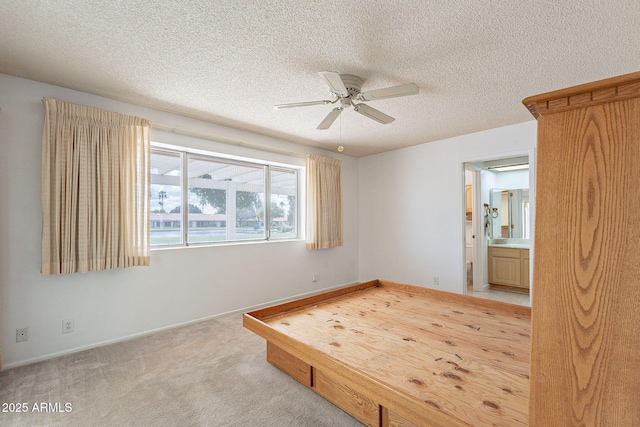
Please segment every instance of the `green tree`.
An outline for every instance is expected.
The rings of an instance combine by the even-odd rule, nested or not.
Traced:
[[[236,191],[236,209],[251,209],[256,210],[262,207],[262,203],[258,194],[260,193],[240,191]]]
[[[189,192],[196,195],[200,198],[200,204],[204,206],[208,204],[215,208],[217,213],[224,214],[226,213],[226,191],[222,189],[214,189],[206,188],[190,187]],[[259,193],[240,191],[236,191],[236,207],[237,211],[244,209],[255,209],[259,207],[260,200]],[[201,179],[212,179],[211,174],[205,174],[197,177]]]
[[[253,204],[253,211],[256,219],[259,225],[264,223],[265,217],[265,210],[263,205],[260,199],[258,198],[257,197]],[[255,194],[257,193],[252,193]]]
[[[212,189],[206,188],[190,187],[189,192],[198,196],[200,200],[200,204],[204,207],[208,204],[215,208],[217,213],[224,214],[226,213],[226,191],[221,189]],[[197,177],[203,179],[212,179],[211,174],[204,174],[204,175]]]
[[[293,225],[295,220],[296,220],[296,210],[295,212],[296,204],[296,197],[294,196],[288,195],[290,196],[287,196],[289,207],[288,219],[288,223],[289,225]]]
[[[271,219],[283,217],[285,216],[284,206],[284,202],[280,202],[280,204],[272,200],[271,205]]]

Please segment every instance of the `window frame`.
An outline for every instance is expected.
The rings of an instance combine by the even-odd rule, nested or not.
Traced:
[[[180,199],[181,226],[179,243],[159,244],[151,244],[151,250],[209,246],[229,245],[257,243],[295,241],[303,239],[302,226],[302,208],[303,198],[301,193],[303,186],[304,167],[283,163],[237,156],[173,145],[151,141],[151,154],[161,154],[178,155],[180,159],[181,174],[180,179]],[[263,186],[264,202],[264,237],[258,238],[228,240],[225,235],[225,240],[201,242],[189,242],[189,159],[201,160],[240,166],[245,166],[258,169],[262,168],[264,172]],[[272,222],[271,201],[272,191],[271,182],[272,170],[289,171],[295,173],[295,213],[294,217],[295,233],[294,237],[273,238],[271,227]],[[228,227],[229,218],[227,218],[225,228]],[[152,184],[153,174],[150,179]]]

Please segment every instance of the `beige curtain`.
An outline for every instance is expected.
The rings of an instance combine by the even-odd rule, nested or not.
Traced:
[[[306,161],[306,250],[329,248],[343,245],[342,206],[341,175],[341,160],[333,159],[310,154]]]
[[[42,147],[42,275],[63,274],[145,265],[149,265],[150,245],[149,215],[150,151],[150,122],[144,119],[44,98],[45,114]]]

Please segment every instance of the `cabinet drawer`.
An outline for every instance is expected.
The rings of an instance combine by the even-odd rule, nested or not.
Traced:
[[[268,362],[280,369],[307,387],[312,387],[312,375],[311,373],[312,367],[308,364],[285,351],[271,342],[267,341],[267,353],[266,357]]]
[[[320,395],[357,419],[368,426],[380,426],[380,406],[371,399],[334,380],[329,376],[314,368],[314,390]]]
[[[506,248],[490,247],[491,251],[490,256],[494,256],[506,258],[515,258],[520,259],[521,255],[521,249],[515,248]]]

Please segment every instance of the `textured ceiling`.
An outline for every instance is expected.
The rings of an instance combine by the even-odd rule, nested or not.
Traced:
[[[535,2],[504,0],[378,0],[327,1],[317,0],[178,0],[170,1],[64,0],[30,1],[0,0],[0,72],[138,104],[334,151],[342,143],[346,154],[357,157],[533,119],[520,101],[527,96],[640,70],[640,2],[636,0],[542,0]],[[330,93],[316,72],[320,71],[356,74],[364,79],[363,91],[412,82],[420,87],[420,95],[367,102],[397,119],[389,125],[379,124],[347,109],[328,131],[315,129],[333,106],[323,105],[275,111],[274,104],[326,99]]]

